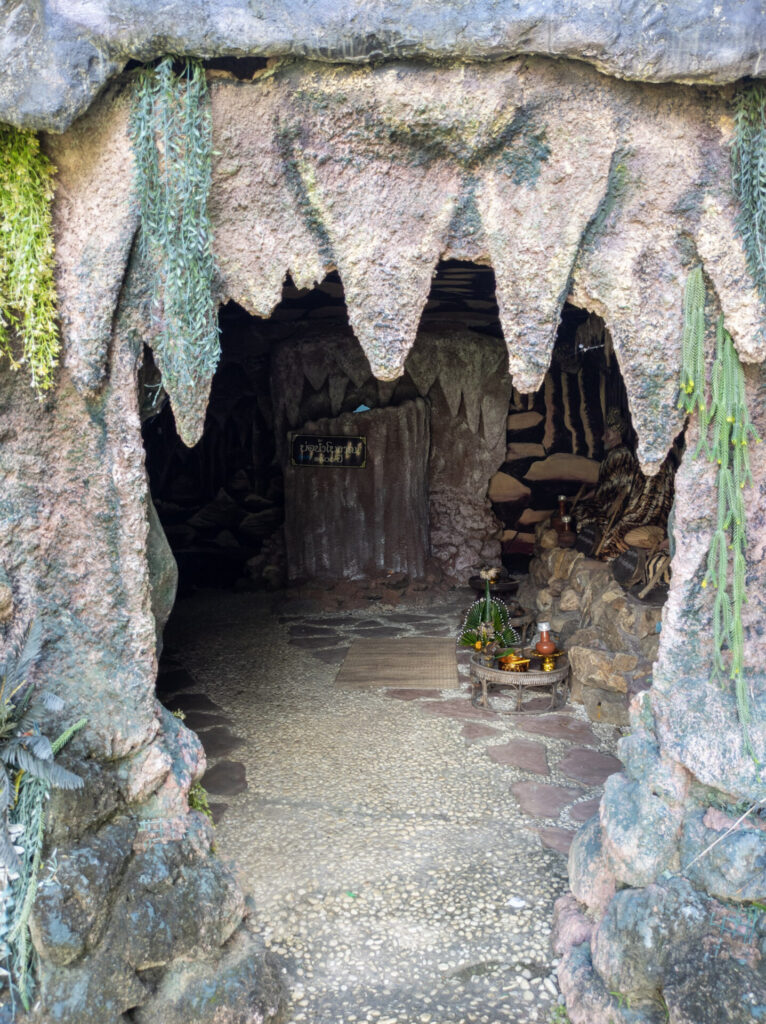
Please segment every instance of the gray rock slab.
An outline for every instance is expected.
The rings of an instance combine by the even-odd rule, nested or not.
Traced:
[[[343,660],[348,652],[348,646],[338,646],[327,648],[314,650],[311,652],[314,657],[328,664],[340,664]]]
[[[712,0],[683,0],[660,7],[648,0],[473,0],[445,0],[436,5],[428,0],[396,0],[382,5],[363,0],[319,0],[309,5],[296,5],[293,0],[268,0],[257,5],[241,0],[212,5],[204,0],[171,0],[158,6],[150,0],[105,0],[98,4],[39,4],[23,0],[5,7],[0,20],[2,71],[0,78],[0,119],[23,127],[61,131],[83,112],[109,79],[131,59],[150,61],[164,53],[274,57],[287,56],[353,63],[412,58],[504,59],[512,55],[537,54],[588,61],[607,74],[648,81],[731,82],[747,75],[762,75],[766,48],[766,11],[759,0],[716,6]]]
[[[168,671],[161,671],[157,679],[157,690],[159,694],[163,695],[176,693],[182,691],[195,689],[198,685],[192,676],[183,668],[174,668]]]
[[[207,770],[201,781],[203,786],[209,793],[219,796],[233,796],[243,792],[247,789],[246,773],[245,767],[242,763],[229,760],[223,760]]]
[[[338,632],[328,624],[320,625],[305,623],[292,624],[289,631],[291,638],[312,637],[325,637],[338,638]]]
[[[228,716],[200,711],[190,711],[185,713],[184,723],[188,728],[198,732],[205,729],[209,729],[214,726],[226,726],[232,724],[232,720]]]
[[[200,738],[208,758],[215,758],[229,754],[244,742],[242,738],[235,735],[225,726],[217,725],[200,733]]]
[[[164,703],[170,711],[180,710],[185,712],[200,711],[221,712],[222,708],[208,697],[204,694],[196,693],[183,693],[174,695]]]

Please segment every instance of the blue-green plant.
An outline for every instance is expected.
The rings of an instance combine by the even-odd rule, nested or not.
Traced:
[[[41,730],[47,713],[63,711],[63,701],[52,694],[36,689],[28,676],[40,653],[41,631],[36,622],[28,632],[20,651],[8,654],[0,667],[0,869],[9,881],[7,891],[0,894],[6,909],[4,941],[12,1002],[17,992],[23,1006],[28,1010],[34,985],[35,956],[29,933],[29,920],[36,896],[44,838],[44,809],[50,788],[77,789],[84,785],[79,777],[55,762],[55,757],[76,732],[85,725],[86,719],[81,719],[52,741]]]
[[[138,74],[130,124],[141,218],[140,242],[142,255],[153,274],[152,309],[155,330],[152,345],[162,373],[163,387],[180,403],[201,386],[207,386],[220,358],[216,303],[214,293],[215,267],[212,249],[212,232],[207,206],[211,180],[212,124],[204,69],[199,61],[187,60],[180,75],[174,72],[172,57],[166,57],[154,67],[142,69]]]
[[[683,352],[679,404],[687,413],[697,412],[700,420],[700,438],[695,457],[703,450],[717,466],[717,516],[702,586],[712,585],[715,589],[713,616],[713,678],[722,682],[727,674],[734,684],[739,717],[747,750],[752,754],[749,730],[751,715],[748,684],[744,672],[744,633],[742,609],[747,600],[746,570],[747,522],[744,489],[752,480],[748,455],[750,440],[760,440],[750,420],[746,399],[744,371],[721,314],[716,329],[716,351],[711,373],[709,393],[706,382],[705,346],[705,311],[706,291],[701,267],[695,267],[688,276],[684,300]]]
[[[60,338],[57,321],[54,273],[54,246],[51,211],[55,168],[42,152],[35,133],[0,123],[0,351],[15,369],[22,364],[28,366],[33,386],[41,392],[51,387],[60,349]],[[21,352],[14,352],[13,335],[18,335],[21,341]]]
[[[766,85],[759,82],[738,91],[735,97],[735,131],[732,149],[732,183],[739,202],[737,224],[742,240],[749,270],[762,296],[766,301]]]

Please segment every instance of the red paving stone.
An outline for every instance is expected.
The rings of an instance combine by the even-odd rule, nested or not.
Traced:
[[[578,822],[585,822],[598,812],[600,802],[600,798],[595,798],[575,805],[570,809],[570,814],[573,819]]]
[[[512,740],[505,744],[488,746],[485,751],[491,759],[497,763],[511,765],[523,770],[546,776],[550,774],[544,745],[537,741],[518,738]]]
[[[466,741],[470,741],[481,738],[494,735],[498,735],[498,730],[492,726],[486,725],[480,722],[468,722],[463,727],[462,732],[462,736]]]
[[[571,844],[576,833],[572,830],[556,827],[541,827],[536,830],[540,836],[543,845],[565,855],[568,855]]]
[[[433,700],[422,704],[422,708],[432,714],[452,718],[459,721],[466,720],[475,720],[492,721],[497,719],[493,713],[474,706],[467,697],[440,701]]]
[[[522,811],[534,817],[543,818],[557,818],[563,809],[584,794],[582,789],[563,787],[550,784],[524,781],[514,783],[511,787],[511,791],[519,802]]]
[[[520,722],[520,727],[527,732],[556,739],[561,739],[592,746],[598,746],[598,741],[589,724],[578,719],[560,714],[551,714]]]
[[[433,699],[435,693],[434,689],[425,689],[391,688],[384,691],[385,695],[395,699],[409,701],[427,698]]]
[[[557,765],[558,769],[566,776],[587,785],[602,785],[610,775],[623,769],[622,763],[611,754],[579,748],[572,748]]]

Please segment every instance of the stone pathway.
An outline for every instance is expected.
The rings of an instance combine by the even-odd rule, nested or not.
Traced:
[[[205,745],[210,766],[204,778],[216,819],[220,855],[235,860],[243,886],[253,896],[255,924],[282,967],[291,997],[290,1024],[469,1024],[550,1022],[559,997],[549,939],[553,902],[566,889],[566,852],[575,829],[595,811],[603,779],[620,765],[610,752],[618,735],[612,726],[590,724],[579,707],[524,719],[500,716],[470,705],[466,664],[462,664],[460,690],[343,691],[332,682],[352,639],[362,636],[455,636],[471,596],[466,590],[427,608],[317,614],[286,605],[283,615],[272,615],[273,596],[204,592],[180,603],[169,626],[158,689],[168,707],[182,709]]]

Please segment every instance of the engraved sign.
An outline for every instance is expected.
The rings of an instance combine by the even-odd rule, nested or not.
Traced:
[[[320,436],[294,433],[290,435],[291,461],[292,466],[331,468],[362,468],[366,466],[367,451],[366,436]]]

